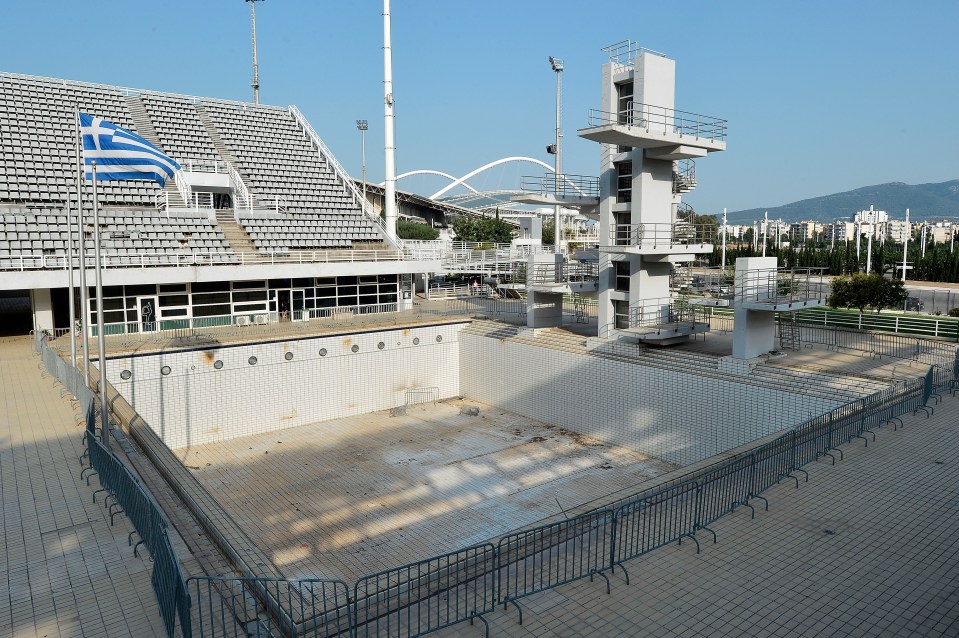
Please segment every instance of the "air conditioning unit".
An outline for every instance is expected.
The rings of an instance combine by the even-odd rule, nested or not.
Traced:
[[[264,314],[259,314],[254,316],[254,320],[256,325],[268,325],[268,316]]]
[[[250,318],[247,316],[238,316],[236,319],[236,326],[246,326],[250,325]]]

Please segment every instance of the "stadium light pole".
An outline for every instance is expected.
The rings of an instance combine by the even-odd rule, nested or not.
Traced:
[[[251,85],[253,89],[254,102],[259,105],[259,87],[258,68],[257,49],[256,26],[255,3],[264,1],[262,0],[244,0],[250,3],[251,11],[252,50],[253,60],[253,77]]]
[[[555,138],[554,185],[554,194],[559,198],[561,173],[562,168],[561,159],[561,74],[564,69],[563,61],[553,56],[549,56],[549,61],[556,76]],[[554,251],[561,251],[562,230],[560,223],[560,206],[558,202],[554,207]]]
[[[721,268],[721,272],[725,272],[726,266],[726,245],[727,223],[727,210],[724,206],[723,212],[722,227],[722,249]]]
[[[361,133],[362,165],[362,192],[363,200],[361,205],[365,211],[366,207],[367,197],[367,180],[366,165],[365,142],[365,136],[368,129],[368,121],[364,119],[357,119],[356,124],[357,128]]]
[[[387,234],[393,242],[397,241],[396,222],[397,218],[396,199],[395,143],[394,136],[394,102],[392,82],[392,57],[390,0],[384,0],[384,8],[383,12],[384,24],[384,131],[385,170],[384,209]]]

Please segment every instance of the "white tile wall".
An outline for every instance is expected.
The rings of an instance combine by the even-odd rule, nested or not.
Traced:
[[[110,381],[171,448],[200,444],[396,407],[405,403],[407,389],[437,387],[438,399],[460,395],[458,337],[464,323],[348,335],[177,352],[109,360],[107,366]],[[122,370],[131,370],[130,380],[120,379]],[[161,367],[170,366],[170,375],[161,375]],[[247,362],[252,355],[258,358],[255,366]],[[213,363],[223,361],[223,369],[216,370]],[[325,357],[318,354],[322,347],[328,351]],[[284,358],[287,352],[293,353],[291,361]]]
[[[837,407],[837,402],[720,379],[704,377],[587,355],[578,354],[464,333],[460,335],[461,392],[465,396],[679,464],[689,464],[788,427]]]

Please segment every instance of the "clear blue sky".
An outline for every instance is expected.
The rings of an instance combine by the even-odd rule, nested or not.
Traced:
[[[398,171],[432,168],[459,175],[499,157],[525,154],[552,163],[544,148],[553,138],[555,77],[546,58],[551,54],[564,59],[563,90],[564,170],[571,173],[597,174],[598,145],[576,138],[575,129],[585,126],[587,109],[599,106],[600,47],[628,38],[677,60],[677,108],[725,118],[729,121],[728,151],[698,161],[699,187],[686,198],[701,212],[779,205],[799,199],[890,181],[935,182],[959,178],[959,1],[861,1],[622,3],[522,0],[500,1],[394,0],[392,8]],[[0,70],[235,99],[250,99],[249,5],[241,0],[173,0],[154,2],[109,0],[8,2],[3,3]],[[382,180],[382,1],[267,0],[257,5],[262,102],[298,105],[351,174],[360,175],[360,139],[353,120],[368,118],[368,171],[371,181]],[[519,175],[543,172],[536,166],[503,168],[475,181],[477,188],[516,187]],[[399,186],[427,194],[446,183],[438,178],[412,178]]]

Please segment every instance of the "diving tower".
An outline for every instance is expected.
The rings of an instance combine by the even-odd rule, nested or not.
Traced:
[[[662,54],[625,41],[603,49],[609,56],[602,68],[601,108],[589,112],[588,127],[578,130],[578,136],[601,143],[601,161],[598,184],[600,232],[598,293],[599,337],[663,344],[685,341],[692,335],[709,331],[702,308],[670,293],[670,274],[675,265],[686,263],[713,251],[712,227],[696,225],[679,213],[682,195],[696,187],[694,159],[726,148],[726,120],[675,110],[675,62]]]

